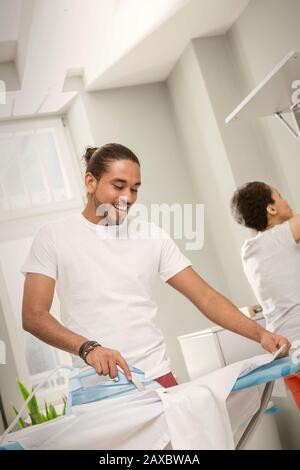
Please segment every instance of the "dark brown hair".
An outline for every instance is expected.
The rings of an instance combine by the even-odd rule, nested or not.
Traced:
[[[266,229],[268,224],[267,213],[267,206],[275,202],[272,197],[271,189],[265,182],[250,182],[243,185],[236,190],[231,200],[230,206],[232,214],[237,223],[258,231],[262,231]]]
[[[93,176],[99,180],[103,174],[107,171],[111,162],[118,160],[128,160],[132,161],[136,163],[140,166],[140,162],[134,153],[128,148],[120,144],[114,143],[110,143],[100,147],[87,147],[83,158],[86,164],[86,173],[89,172],[93,174]]]

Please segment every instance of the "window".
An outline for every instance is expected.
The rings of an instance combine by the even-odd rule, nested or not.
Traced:
[[[71,159],[62,124],[60,118],[51,120],[31,121],[16,124],[0,126],[0,218],[3,219],[59,209],[59,205],[66,202],[70,203],[81,196],[78,186],[74,185],[75,173],[74,163]]]

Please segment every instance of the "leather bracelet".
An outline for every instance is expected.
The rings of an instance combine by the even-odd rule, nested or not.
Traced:
[[[81,344],[81,345],[79,349],[79,353],[78,353],[81,358],[83,358],[82,356],[85,349],[89,344],[93,344],[97,341],[89,341],[89,340],[85,342]]]
[[[82,343],[79,349],[79,357],[83,359],[83,354],[85,347],[89,345],[90,343],[94,343],[94,341],[87,341],[83,343]]]
[[[100,346],[101,348],[101,344],[100,344],[96,341],[86,341],[80,346],[79,353],[80,358],[83,360],[89,365],[86,360],[86,358],[89,352],[93,350],[94,348]]]

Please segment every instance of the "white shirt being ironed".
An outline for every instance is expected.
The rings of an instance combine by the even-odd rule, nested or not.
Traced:
[[[156,378],[170,372],[171,366],[162,332],[156,325],[157,305],[153,297],[154,283],[158,275],[164,282],[191,264],[190,260],[184,256],[171,238],[161,229],[152,223],[140,222],[137,229],[133,219],[129,215],[121,226],[106,226],[92,223],[81,214],[77,214],[43,225],[39,230],[34,239],[29,253],[21,269],[23,273],[29,272],[47,275],[56,281],[56,288],[60,304],[61,321],[70,330],[91,340],[96,340],[106,347],[119,350],[130,366],[136,367],[144,371],[147,378]],[[73,356],[73,366],[80,367],[85,365],[78,356]]]

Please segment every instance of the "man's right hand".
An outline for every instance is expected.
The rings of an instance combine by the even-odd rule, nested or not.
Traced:
[[[87,354],[86,358],[86,362],[96,370],[97,374],[106,376],[107,374],[113,379],[118,376],[117,364],[121,367],[125,374],[126,378],[130,381],[132,380],[131,372],[127,363],[118,351],[100,346],[97,346]]]

